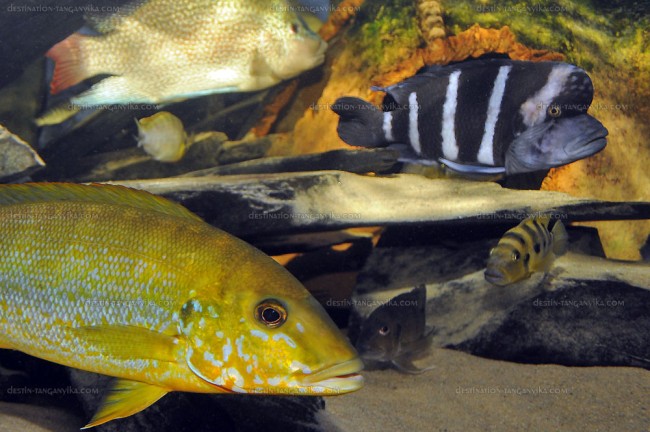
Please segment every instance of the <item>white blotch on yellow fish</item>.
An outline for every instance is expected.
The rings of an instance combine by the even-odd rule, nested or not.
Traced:
[[[251,335],[261,339],[264,341],[268,341],[269,340],[269,336],[265,333],[259,330],[254,329],[249,331]]]
[[[258,376],[260,375],[255,375],[253,382],[256,384],[262,384],[265,382]]]
[[[207,307],[208,315],[212,318],[217,318],[220,316],[214,307],[215,306],[210,305]]]
[[[296,325],[297,330],[301,333],[304,333],[304,329],[303,325],[299,322],[297,322]]]
[[[204,360],[208,361],[209,362],[213,365],[218,368],[222,367],[224,363],[221,361],[216,359],[212,353],[208,351],[207,350],[204,354]],[[190,347],[188,351],[190,358],[192,352],[191,348]]]
[[[278,333],[273,336],[273,340],[276,341],[282,340],[286,342],[291,348],[296,348],[296,344],[292,338],[283,333]]]
[[[293,360],[295,361],[292,361],[290,366],[291,368],[296,370],[300,370],[305,374],[309,374],[311,373],[311,369],[306,365],[300,362]]]
[[[227,362],[232,352],[232,345],[229,337],[225,340],[228,341],[223,345],[222,349],[223,355],[223,362]]]

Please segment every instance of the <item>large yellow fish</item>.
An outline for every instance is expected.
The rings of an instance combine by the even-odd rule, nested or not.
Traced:
[[[484,275],[486,280],[495,285],[504,286],[527,278],[534,272],[547,271],[557,256],[562,254],[567,250],[568,235],[561,221],[551,219],[550,215],[540,215],[524,219],[520,224],[506,232],[495,247],[491,250]]]
[[[46,54],[56,62],[51,92],[56,93],[95,75],[104,74],[113,75],[97,83],[88,91],[72,99],[73,105],[94,106],[103,104],[152,103],[170,102],[213,93],[259,90],[295,76],[322,63],[327,44],[307,27],[285,0],[141,0],[126,12],[115,14],[95,24],[96,28],[104,34],[97,36],[85,36],[77,32],[55,45]]]
[[[356,353],[319,304],[284,268],[250,245],[207,224],[184,207],[147,193],[116,186],[59,184],[0,185],[0,348],[13,349],[64,365],[120,378],[87,428],[141,411],[170,391],[323,395],[346,393],[362,387],[361,362]]]

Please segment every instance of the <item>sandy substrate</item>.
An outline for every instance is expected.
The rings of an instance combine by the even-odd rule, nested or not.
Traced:
[[[404,375],[394,370],[372,371],[365,372],[366,384],[363,389],[353,394],[327,399],[327,409],[337,420],[342,429],[348,431],[425,431],[429,432],[492,431],[585,431],[596,432],[623,431],[650,432],[650,371],[635,368],[605,367],[567,367],[552,365],[523,365],[484,359],[453,351],[440,349],[434,352],[435,368],[419,375]]]
[[[606,367],[565,367],[553,365],[523,365],[484,359],[453,351],[438,349],[434,353],[435,368],[419,375],[406,375],[393,370],[365,371],[366,385],[362,390],[352,394],[327,399],[327,413],[320,418],[336,425],[321,423],[325,432],[406,431],[449,432],[498,431],[627,432],[650,432],[650,371],[636,368]],[[0,432],[76,432],[84,421],[54,409],[16,404],[0,403]]]
[[[0,432],[79,432],[79,426],[84,421],[57,409],[12,403],[8,403],[0,402]]]

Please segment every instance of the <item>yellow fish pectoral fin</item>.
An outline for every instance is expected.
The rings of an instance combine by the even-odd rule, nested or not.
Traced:
[[[124,325],[96,326],[74,328],[69,331],[87,344],[92,346],[94,350],[98,350],[101,354],[115,358],[136,359],[152,359],[170,362],[176,362],[175,352],[178,341],[176,337],[156,332],[140,327]]]
[[[103,424],[111,420],[127,417],[143,410],[157,401],[171,390],[137,381],[119,379],[114,385],[105,398],[100,408],[88,424],[81,429],[86,429]]]

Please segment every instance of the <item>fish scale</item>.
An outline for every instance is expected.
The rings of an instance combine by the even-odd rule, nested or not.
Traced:
[[[0,185],[0,347],[14,349],[64,365],[120,378],[88,427],[139,412],[170,391],[311,394],[340,394],[360,388],[362,381],[357,372],[363,367],[355,352],[313,297],[282,267],[253,247],[207,224],[181,206],[149,194],[115,186],[85,186],[65,184],[39,185]],[[262,319],[259,309],[270,308],[284,312],[285,320],[279,326]]]

